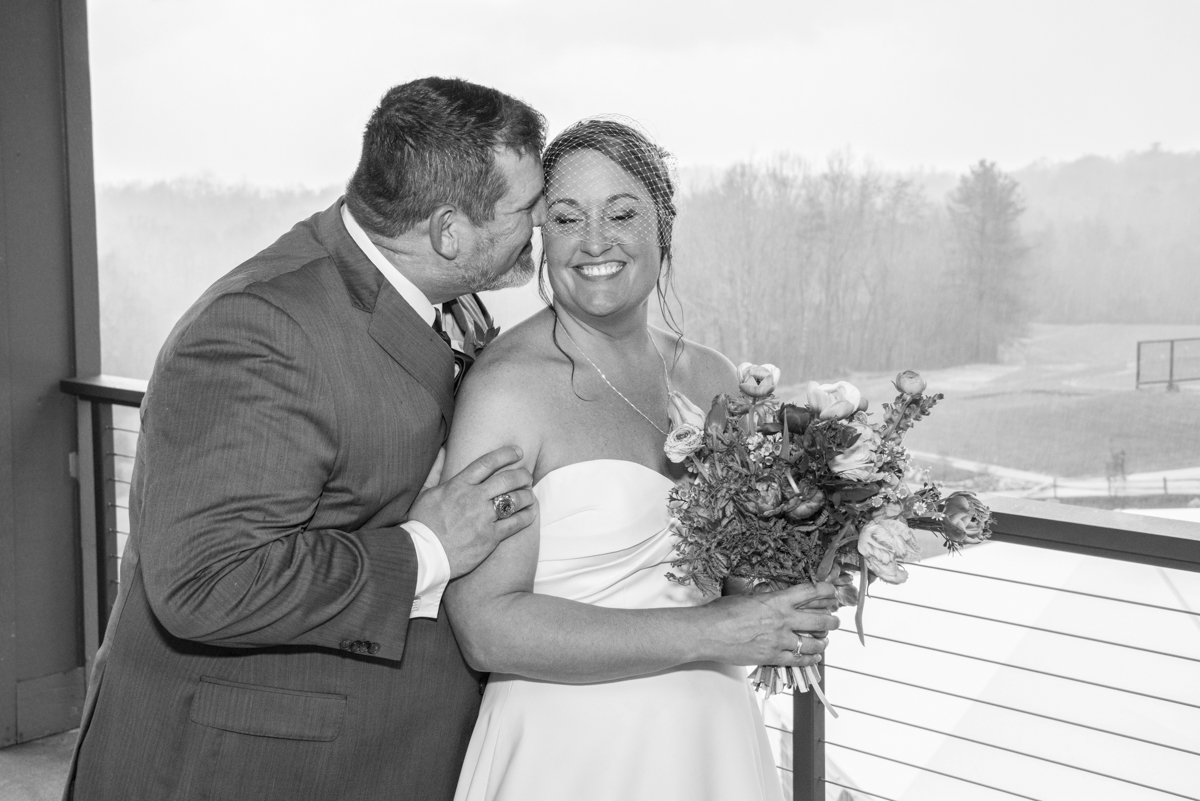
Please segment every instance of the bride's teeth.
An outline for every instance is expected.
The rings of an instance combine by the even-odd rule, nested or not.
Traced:
[[[583,275],[589,277],[600,277],[614,274],[620,270],[623,265],[619,262],[606,262],[601,264],[586,265],[582,265],[578,268]]]

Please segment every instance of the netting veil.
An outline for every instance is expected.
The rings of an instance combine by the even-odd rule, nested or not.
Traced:
[[[585,119],[564,130],[548,146],[543,161],[546,178],[546,219],[542,229],[543,235],[610,244],[656,244],[668,250],[675,213],[674,199],[673,160],[635,121],[623,117],[606,116]]]

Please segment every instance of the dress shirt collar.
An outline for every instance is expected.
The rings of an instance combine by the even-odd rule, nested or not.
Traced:
[[[408,304],[426,323],[431,325],[437,315],[437,310],[424,293],[395,267],[369,238],[365,232],[349,211],[348,206],[343,202],[341,209],[341,216],[344,224],[352,239]]]

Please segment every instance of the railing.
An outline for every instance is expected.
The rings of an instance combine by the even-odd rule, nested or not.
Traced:
[[[827,693],[840,718],[822,719],[807,694],[790,699],[795,718],[793,796],[797,801],[919,798],[926,799],[1200,799],[1200,525],[1019,499],[990,499],[997,516],[995,542],[910,566],[910,580],[900,587],[874,583],[864,611],[865,647],[860,646],[852,626],[833,634],[827,655]],[[814,750],[822,754],[801,763],[801,754]],[[803,776],[801,764],[815,771]]]
[[[89,672],[96,651],[102,641],[108,618],[118,590],[120,555],[129,530],[128,497],[138,429],[138,410],[146,388],[146,381],[101,375],[89,377],[65,379],[59,383],[62,391],[79,399],[78,423],[79,437],[77,465],[80,493],[84,612],[84,640]]]
[[[850,628],[834,633],[827,657],[827,694],[841,717],[830,719],[811,693],[785,697],[766,710],[783,761],[779,766],[788,794],[796,801],[920,798],[924,799],[1200,799],[1200,525],[1020,499],[995,498],[995,542],[912,566],[910,582],[898,587],[874,583],[865,610],[865,649]],[[93,655],[116,592],[120,545],[128,530],[128,486],[144,383],[102,376],[63,381],[63,390],[80,398],[80,474],[85,537],[85,587],[96,605],[88,652]]]
[[[1180,383],[1191,381],[1200,381],[1200,338],[1181,338],[1175,339],[1138,341],[1137,346],[1137,358],[1136,387],[1162,385],[1169,391],[1177,391]]]

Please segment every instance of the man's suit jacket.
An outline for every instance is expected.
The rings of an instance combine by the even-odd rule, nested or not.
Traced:
[[[141,412],[142,422],[131,493],[131,534],[123,559],[120,591],[93,673],[67,795],[81,800],[286,799],[450,799],[479,704],[480,677],[465,664],[445,617],[409,620],[417,568],[411,537],[400,526],[433,463],[452,419],[452,353],[353,243],[339,218],[339,203],[299,225],[211,287],[179,321],[158,357]]]

